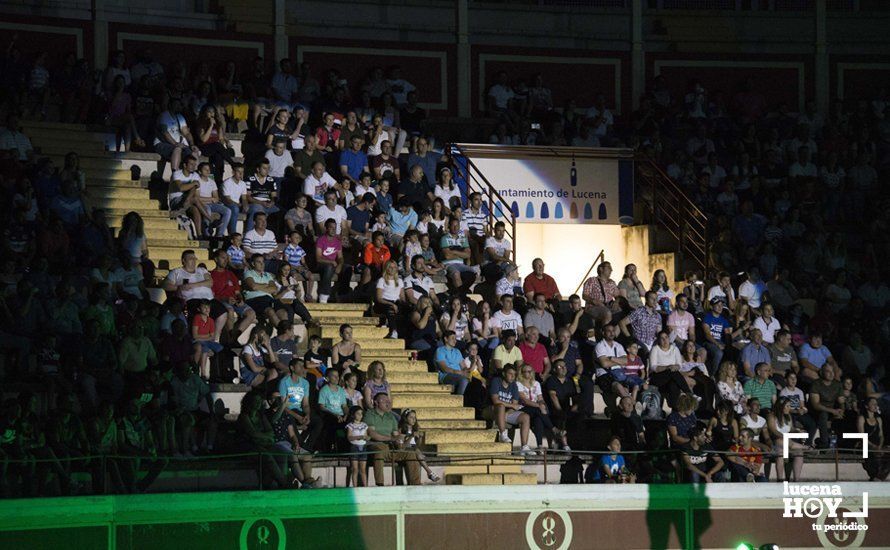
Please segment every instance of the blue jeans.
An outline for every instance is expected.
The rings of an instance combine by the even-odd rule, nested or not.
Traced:
[[[440,383],[448,384],[454,386],[454,395],[463,395],[469,382],[469,379],[459,374],[445,373],[439,373],[439,379]]]
[[[236,204],[227,204],[225,205],[230,212],[230,216],[228,226],[228,235],[231,235],[237,232],[237,226],[238,218],[240,214],[240,206]]]
[[[231,222],[232,213],[229,207],[221,203],[212,203],[207,205],[207,210],[212,213],[216,213],[220,215],[220,223],[216,229],[216,236],[220,237],[224,235]]]
[[[244,231],[245,233],[254,228],[254,215],[258,212],[263,212],[267,214],[272,214],[278,212],[279,208],[274,205],[269,207],[265,207],[259,204],[249,204]]]

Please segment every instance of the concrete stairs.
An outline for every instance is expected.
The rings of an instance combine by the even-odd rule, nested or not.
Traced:
[[[177,221],[170,219],[169,211],[161,208],[161,201],[151,196],[148,186],[149,176],[158,171],[160,156],[154,153],[114,153],[115,137],[110,130],[83,125],[27,121],[24,130],[42,156],[49,157],[59,169],[64,166],[64,156],[70,152],[78,153],[81,168],[86,175],[86,193],[84,198],[87,208],[101,208],[106,210],[109,226],[116,231],[120,229],[123,218],[128,212],[135,211],[144,219],[149,248],[149,257],[157,264],[157,277],[163,277],[171,269],[180,265],[180,258],[183,250],[194,249],[200,262],[212,269],[213,263],[209,258],[209,249],[200,241],[190,240],[187,232],[178,228]],[[141,178],[134,181],[131,169],[138,166]],[[170,165],[166,163],[162,173],[168,179],[170,174]]]
[[[475,410],[463,406],[463,396],[452,395],[450,386],[440,385],[436,374],[428,371],[426,363],[413,360],[402,339],[385,339],[388,329],[376,327],[377,318],[368,315],[368,304],[313,304],[306,305],[319,326],[310,329],[310,334],[319,334],[326,342],[335,343],[339,338],[339,326],[348,322],[353,328],[353,337],[362,347],[362,367],[367,368],[371,361],[378,360],[384,363],[391,386],[393,405],[396,409],[412,408],[416,411],[420,425],[426,433],[426,451],[430,456],[449,457],[451,465],[445,467],[446,483],[459,485],[518,484],[536,484],[538,479],[536,473],[523,473],[521,469],[522,459],[512,457],[512,444],[496,442],[496,430],[485,428],[485,421],[475,420]]]

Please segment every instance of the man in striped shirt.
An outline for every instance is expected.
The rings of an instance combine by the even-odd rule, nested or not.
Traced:
[[[472,192],[469,197],[469,206],[463,213],[463,219],[469,229],[468,238],[471,250],[473,264],[477,265],[481,265],[483,258],[483,254],[486,238],[486,227],[488,220],[488,215],[483,211],[481,194],[477,192]]]
[[[264,212],[260,211],[254,214],[254,228],[246,232],[243,238],[242,248],[248,257],[254,254],[259,254],[263,255],[266,261],[266,271],[273,273],[277,272],[278,262],[281,250],[277,242],[274,232],[267,228],[267,216]]]

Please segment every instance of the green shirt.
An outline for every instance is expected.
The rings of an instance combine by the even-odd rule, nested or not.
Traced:
[[[744,390],[745,394],[751,397],[757,398],[761,405],[766,408],[772,406],[773,398],[777,393],[776,385],[769,378],[762,384],[755,378],[750,378],[744,385]]]
[[[371,409],[366,411],[363,419],[369,428],[373,428],[379,435],[390,436],[393,432],[398,431],[398,422],[394,414],[390,412],[378,413],[376,409]]]
[[[347,397],[345,389],[340,386],[334,386],[333,389],[331,384],[327,384],[319,391],[318,402],[319,406],[325,411],[338,416],[343,414],[343,405],[347,403]]]
[[[138,338],[128,337],[123,339],[120,345],[120,350],[118,355],[120,364],[125,371],[132,372],[144,372],[150,364],[157,364],[157,356],[153,345],[149,339],[144,336]]]

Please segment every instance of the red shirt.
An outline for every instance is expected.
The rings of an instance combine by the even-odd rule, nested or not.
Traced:
[[[368,243],[365,247],[363,260],[365,264],[380,268],[386,262],[391,258],[391,253],[389,249],[385,244],[379,249],[372,244],[374,243]]]
[[[235,294],[240,291],[240,282],[234,273],[227,269],[223,270],[216,269],[210,272],[213,283],[212,290],[214,297],[222,301],[234,298]]]
[[[518,346],[524,362],[530,365],[537,374],[542,374],[544,370],[544,361],[549,357],[545,346],[539,342],[538,342],[533,349],[527,342],[524,342]]]
[[[738,453],[740,458],[744,461],[750,463],[762,463],[763,459],[762,454],[754,447],[742,448],[738,444],[734,444],[728,449],[732,453]]]
[[[546,274],[543,274],[542,279],[538,279],[533,272],[525,278],[523,285],[523,291],[526,293],[533,292],[536,294],[541,293],[549,300],[555,297],[559,292],[558,288],[554,279],[550,276]]]
[[[198,328],[197,332],[198,336],[213,336],[215,332],[215,321],[208,315],[205,320],[202,315],[198,314],[193,317],[192,326]]]

